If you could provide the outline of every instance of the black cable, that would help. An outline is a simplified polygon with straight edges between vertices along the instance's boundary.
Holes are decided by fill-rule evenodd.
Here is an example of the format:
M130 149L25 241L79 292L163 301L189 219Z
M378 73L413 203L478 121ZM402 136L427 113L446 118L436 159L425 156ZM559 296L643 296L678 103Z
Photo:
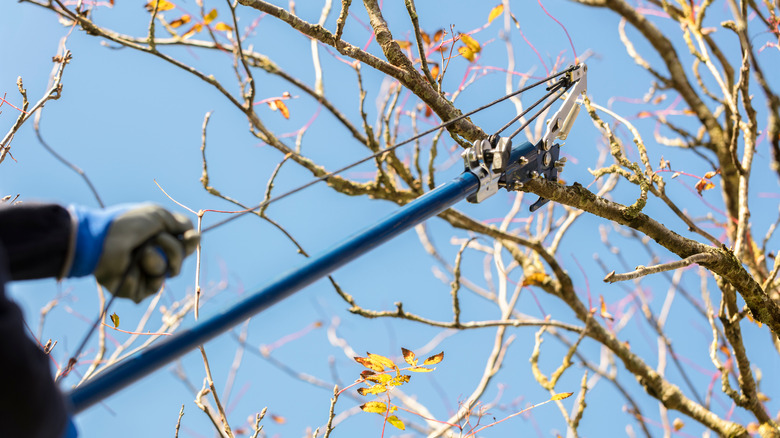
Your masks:
M561 90L555 98L548 101L541 110L536 113L509 136L510 141L513 138L523 130L556 101L565 94L568 88L563 88L565 89Z
M518 120L525 115L534 108L540 103L551 96L554 92L561 88L563 84L562 82L558 82L549 88L548 93L546 94L530 106L520 114L515 117L492 135L497 136L507 128L513 124Z
M451 125L474 114L506 100L532 88L540 85L550 80L570 72L577 68L577 66L571 66L564 70L542 79L534 83L493 101L476 109L447 121L394 145L381 150L358 161L352 163L334 171L327 173L291 190L273 198L267 200L250 209L235 214L223 220L202 229L201 233L207 232L234 220L247 213L252 212L289 196L351 168L375 158L436 131Z

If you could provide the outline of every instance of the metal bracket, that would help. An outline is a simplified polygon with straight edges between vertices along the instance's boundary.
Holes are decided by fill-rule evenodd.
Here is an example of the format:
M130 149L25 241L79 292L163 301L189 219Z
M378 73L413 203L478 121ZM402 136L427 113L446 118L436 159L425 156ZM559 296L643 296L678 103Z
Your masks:
M497 193L499 186L499 181L509 163L512 142L510 138L495 137L491 136L490 138L475 141L472 147L466 150L462 153L467 171L469 171L479 178L480 185L477 193L468 197L467 200L473 203L478 203Z

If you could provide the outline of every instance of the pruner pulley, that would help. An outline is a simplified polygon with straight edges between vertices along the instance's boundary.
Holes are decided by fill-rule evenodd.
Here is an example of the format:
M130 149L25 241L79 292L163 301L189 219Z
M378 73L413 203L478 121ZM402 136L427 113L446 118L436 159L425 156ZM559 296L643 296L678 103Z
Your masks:
M587 67L583 62L565 70L552 85L547 88L548 93L508 123L496 133L485 139L475 141L473 146L463 152L466 169L479 178L480 186L478 192L468 198L469 202L478 203L496 193L501 186L509 190L518 190L524 182L534 178L542 177L550 181L557 181L558 174L562 169L566 161L565 157L560 158L560 145L555 140L565 140L581 108L575 103L578 97L586 93L587 83ZM565 95L569 91L561 106L548 121L544 134L536 144L526 143L516 148L512 148L512 139L557 100ZM509 136L503 137L498 134L546 100L546 103ZM548 199L540 198L529 208L533 212L546 203Z

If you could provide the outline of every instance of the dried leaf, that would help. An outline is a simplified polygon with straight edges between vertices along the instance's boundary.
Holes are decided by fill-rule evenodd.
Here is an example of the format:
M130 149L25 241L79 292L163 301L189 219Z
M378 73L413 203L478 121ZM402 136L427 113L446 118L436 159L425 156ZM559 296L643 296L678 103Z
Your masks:
M458 52L466 59L470 62L473 62L475 59L475 53L470 49L467 47L463 46L458 48Z
M441 352L437 354L429 357L423 362L423 365L432 365L440 363L443 359L445 353Z
M378 384L367 388L365 387L358 388L357 392L361 395L365 396L371 394L373 395L383 393L387 391L387 387L384 385Z
M439 74L440 72L440 68L438 63L432 63L431 66L430 71L431 75L434 79L438 79Z
M170 10L175 8L174 4L165 0L157 0L157 11L160 12ZM150 12L154 11L154 5L155 5L154 1L149 1L145 6L146 10Z
M710 171L706 173L705 174L703 178L710 179L719 174L720 174L720 169L718 169L714 171Z
M410 368L409 371L416 372L431 372L435 369L434 368L416 367L412 367L414 368Z
M368 358L388 368L396 369L398 368L393 361L388 358L384 356L370 353L367 352L367 358Z
M663 158L663 155L660 160L659 168L662 169L671 169L670 161Z
M387 421L392 425L397 428L401 430L405 430L405 424L399 419L394 415L387 417Z
M388 383L389 385L394 386L400 386L404 384L404 383L408 383L411 377L410 375L401 375L391 379Z
M223 22L217 22L215 25L215 30L218 31L232 31L233 29L232 27Z
M411 43L412 42L408 41L395 40L395 41L399 46L402 49L407 49L411 47Z
M607 311L607 307L602 295L600 295L600 315L605 319L612 321L614 320L613 316Z
M542 272L536 272L527 276L523 279L521 284L523 287L528 286L541 286L549 279L548 275Z
M280 424L285 424L286 422L286 418L278 415L271 414L271 418L275 423Z
M715 186L713 182L703 178L699 180L695 186L695 188L700 196L704 190L708 190L714 188Z
M639 118L645 118L652 117L652 113L651 113L647 111L642 111L638 113L636 117Z
M404 359L409 365L416 366L417 362L415 354L411 351L402 347L402 352Z
M685 109L681 112L685 115L696 115L696 112L690 109Z
M444 38L442 37L446 34L445 33L444 29L439 29L434 33L433 40L434 43L438 42Z
M680 174L680 172L674 172L671 178L677 178Z
M481 47L479 43L472 37L470 35L461 33L460 36L460 40L474 53L478 53L481 51Z
M173 28L177 28L181 26L190 22L192 17L188 14L184 14L179 18L170 22L169 25Z
M757 399L761 402L767 402L771 400L768 396L761 392L758 392L757 395Z
M502 14L504 8L503 4L499 4L499 5L494 7L490 12L488 18L488 24L489 24L496 18Z
M387 410L386 404L381 402L375 401L370 401L360 406L361 409L366 412L382 414L386 412Z
M572 392L568 392L564 393L559 393L552 396L551 399L553 401L557 401L565 399L569 397L574 393Z
M721 345L719 348L722 353L727 357L730 357L731 353L730 351L726 345Z
M282 100L277 99L276 101L275 99L275 104L278 109L285 119L289 119L290 115L290 114L289 110L285 104Z
M758 321L753 318L752 312L748 310L746 314L747 319L751 322L757 324L760 329L763 325L762 322Z
M182 36L183 40L184 39L188 38L196 33L200 32L202 29L202 24L200 23L196 23L185 33Z
M371 376L377 374L370 370L365 370L360 373L360 374L362 378L367 379Z
M116 313L112 313L110 316L110 318L114 326L114 328L118 328L120 322L120 318Z
M216 9L212 9L204 18L203 22L206 25L210 24L218 15L218 13Z
M426 32L422 31L420 33L422 39L426 45L430 45L431 41L430 37Z
M684 426L685 425L683 421L679 418L675 418L673 421L673 427L674 431L678 431L682 429Z
M380 384L385 384L393 378L389 375L384 373L382 374L374 374L366 377L365 380L374 382Z
M366 367L374 371L381 372L385 371L385 368L379 363L367 357L366 358L360 357L354 357L354 360Z

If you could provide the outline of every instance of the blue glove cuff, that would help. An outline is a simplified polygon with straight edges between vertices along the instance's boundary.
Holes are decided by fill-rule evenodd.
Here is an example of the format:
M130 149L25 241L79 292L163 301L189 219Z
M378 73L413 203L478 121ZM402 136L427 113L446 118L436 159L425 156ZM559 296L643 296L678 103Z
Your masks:
M134 205L122 204L102 210L95 210L80 206L70 206L70 210L76 221L75 247L72 264L66 277L80 277L92 274L97 265L103 250L105 239L111 224L119 215L131 209Z

